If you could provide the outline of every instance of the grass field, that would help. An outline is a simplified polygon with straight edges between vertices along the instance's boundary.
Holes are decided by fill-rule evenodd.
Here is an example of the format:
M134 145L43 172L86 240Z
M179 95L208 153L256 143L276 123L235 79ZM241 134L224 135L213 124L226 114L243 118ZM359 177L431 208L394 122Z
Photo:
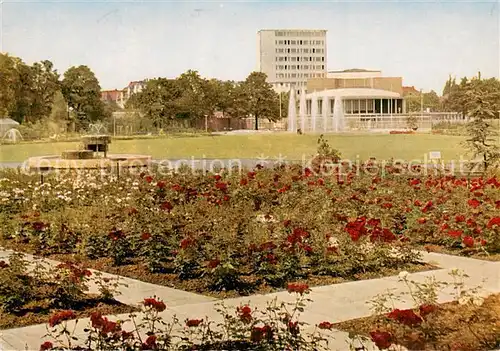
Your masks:
M110 153L131 153L151 155L154 159L207 158L258 158L262 156L273 159L282 156L289 160L300 160L304 157L308 158L316 152L318 135L299 135L282 133L271 134L225 135L180 137L127 140L113 140L110 146ZM459 160L461 156L469 158L462 144L464 137L426 134L402 135L376 134L351 134L339 135L332 134L325 136L330 145L340 150L343 157L355 160L358 156L362 161L372 157L379 159L399 158L407 160L422 159L431 151L440 151L444 160ZM79 142L53 142L51 143L24 143L8 145L0 145L0 162L22 162L31 156L50 155L60 155L63 150L79 148Z

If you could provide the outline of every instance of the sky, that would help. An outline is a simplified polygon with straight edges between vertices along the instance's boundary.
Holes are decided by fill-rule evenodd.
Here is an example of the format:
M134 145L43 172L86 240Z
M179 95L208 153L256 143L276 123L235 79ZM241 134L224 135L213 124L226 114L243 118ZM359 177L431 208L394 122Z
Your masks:
M175 77L189 69L198 70L203 77L242 80L256 68L256 32L261 29L294 28L327 30L327 70L355 68L381 69L385 76L403 76L403 84L427 91L432 89L440 94L449 75L459 77L476 75L479 70L483 77L499 77L500 65L500 5L498 1L347 1L328 2L284 1L249 1L245 2L225 1L182 2L178 1L46 1L0 0L0 51L20 57L28 64L49 58L61 74L72 65L87 65L95 72L102 89L123 88L131 81L157 77Z

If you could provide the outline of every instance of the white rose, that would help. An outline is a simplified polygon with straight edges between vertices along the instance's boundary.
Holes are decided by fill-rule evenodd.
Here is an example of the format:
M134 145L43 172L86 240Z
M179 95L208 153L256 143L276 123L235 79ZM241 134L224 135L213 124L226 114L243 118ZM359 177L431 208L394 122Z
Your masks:
M477 306L482 306L483 302L484 302L484 298L480 297L474 297L472 300L473 304Z
M408 277L409 273L410 272L405 271L401 271L398 276L399 276L399 279L404 280Z
M461 305L465 305L470 302L470 297L466 296L461 296L458 301L459 304Z

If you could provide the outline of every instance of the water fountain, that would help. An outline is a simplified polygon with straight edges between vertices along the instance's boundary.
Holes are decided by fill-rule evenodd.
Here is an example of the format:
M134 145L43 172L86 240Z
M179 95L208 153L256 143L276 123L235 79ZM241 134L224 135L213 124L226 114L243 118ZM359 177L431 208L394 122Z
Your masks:
M323 131L326 132L328 127L328 121L329 107L330 109L329 102L329 98L325 93L322 98L323 105L322 109L323 125Z
M300 95L299 114L301 122L301 126L300 127L302 132L306 131L305 130L305 126L306 112L306 93L305 89L302 89Z
M19 140L23 140L23 138L21 134L18 129L12 128L8 130L7 130L3 137L3 140L7 140L7 141L15 143L19 141Z
M316 119L318 112L318 101L316 97L314 95L311 100L311 120L310 118L311 125L309 128L313 133L316 132Z
M288 131L295 132L297 128L296 123L296 117L297 113L296 109L296 105L295 90L291 87L287 116L288 114Z
M342 98L340 96L336 96L334 102L334 107L333 120L335 132L339 132L344 131L345 127L345 118Z
M92 169L107 169L111 168L122 169L149 167L151 160L151 156L146 155L124 154L108 154L109 145L111 142L111 137L106 134L102 134L103 129L103 125L91 125L90 130L93 134L89 134L82 136L82 144L79 149L63 151L61 155L56 155L32 157L27 160L27 167L33 170Z

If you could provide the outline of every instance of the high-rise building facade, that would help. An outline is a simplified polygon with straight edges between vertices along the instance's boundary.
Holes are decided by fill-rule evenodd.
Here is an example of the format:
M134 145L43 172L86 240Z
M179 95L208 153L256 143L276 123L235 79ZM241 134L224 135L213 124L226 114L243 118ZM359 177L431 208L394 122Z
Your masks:
M322 78L326 77L327 71L327 57L326 30L282 29L274 29L272 30L260 30L257 34L257 70L266 74L269 82L277 92L288 91L292 86L296 89L306 88L307 80L311 78Z

